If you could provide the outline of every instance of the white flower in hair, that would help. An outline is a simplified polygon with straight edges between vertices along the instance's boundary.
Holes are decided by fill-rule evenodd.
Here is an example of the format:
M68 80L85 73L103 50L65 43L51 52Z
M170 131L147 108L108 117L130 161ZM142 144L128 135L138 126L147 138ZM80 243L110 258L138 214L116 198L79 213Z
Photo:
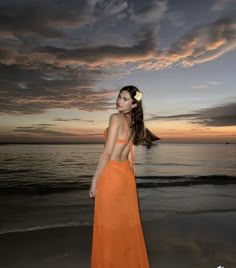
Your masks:
M136 91L136 96L135 94L134 99L137 99L135 100L140 101L142 98L143 93L138 91Z

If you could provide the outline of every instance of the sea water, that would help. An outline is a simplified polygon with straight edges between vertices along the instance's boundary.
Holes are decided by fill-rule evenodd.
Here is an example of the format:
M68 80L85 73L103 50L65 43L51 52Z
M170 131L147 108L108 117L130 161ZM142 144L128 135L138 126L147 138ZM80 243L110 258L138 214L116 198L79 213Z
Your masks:
M93 220L94 199L89 198L88 192L91 179L96 169L99 157L103 148L103 144L10 144L0 146L0 233L30 230L64 226L91 225ZM143 146L135 146L136 178L141 216L143 221L158 220L181 215L195 213L236 212L236 144L182 144L160 143L150 148Z

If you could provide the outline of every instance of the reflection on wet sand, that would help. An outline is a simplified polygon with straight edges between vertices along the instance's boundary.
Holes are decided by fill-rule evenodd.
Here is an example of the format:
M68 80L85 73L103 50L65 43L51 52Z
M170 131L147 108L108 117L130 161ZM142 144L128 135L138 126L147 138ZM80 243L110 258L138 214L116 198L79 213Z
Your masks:
M152 222L148 223L148 228L145 229L146 239L148 245L151 267L156 268L170 268L174 267L189 268L198 268L202 267L207 268L222 266L226 268L229 267L236 267L236 239L235 235L236 217L235 213L226 213L216 213L182 216L174 219L162 220L157 223Z
M236 267L236 240L235 235L236 217L236 213L232 212L223 212L219 213L212 213L188 215L179 216L174 218L145 222L143 223L144 231L151 267L152 268L215 268L222 266L225 268L231 268ZM72 268L77 267L86 268L90 267L91 238L92 230L91 226L81 226L79 227L68 227L4 234L0 235L0 253L1 267L8 268L54 268Z

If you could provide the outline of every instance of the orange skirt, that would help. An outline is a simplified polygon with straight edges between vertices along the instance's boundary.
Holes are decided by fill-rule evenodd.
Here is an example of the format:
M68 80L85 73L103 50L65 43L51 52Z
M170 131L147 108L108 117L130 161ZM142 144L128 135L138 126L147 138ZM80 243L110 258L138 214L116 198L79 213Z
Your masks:
M138 204L136 184L134 175L130 167L129 161L123 161L109 160L109 161L97 183L95 201L94 215L93 236L91 262L91 268L150 268L141 223Z

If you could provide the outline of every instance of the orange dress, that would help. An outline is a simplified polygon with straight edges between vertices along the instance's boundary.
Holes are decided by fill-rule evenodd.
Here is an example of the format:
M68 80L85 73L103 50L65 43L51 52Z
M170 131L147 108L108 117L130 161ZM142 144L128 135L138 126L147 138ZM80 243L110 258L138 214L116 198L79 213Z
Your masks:
M91 263L91 268L150 268L149 264L141 222L138 203L136 184L134 174L130 166L129 160L124 161L110 160L109 161L98 180L96 188L94 215L93 233ZM131 153L131 160L133 163L132 148L132 143L130 143L127 140L117 139L116 143L129 143Z

